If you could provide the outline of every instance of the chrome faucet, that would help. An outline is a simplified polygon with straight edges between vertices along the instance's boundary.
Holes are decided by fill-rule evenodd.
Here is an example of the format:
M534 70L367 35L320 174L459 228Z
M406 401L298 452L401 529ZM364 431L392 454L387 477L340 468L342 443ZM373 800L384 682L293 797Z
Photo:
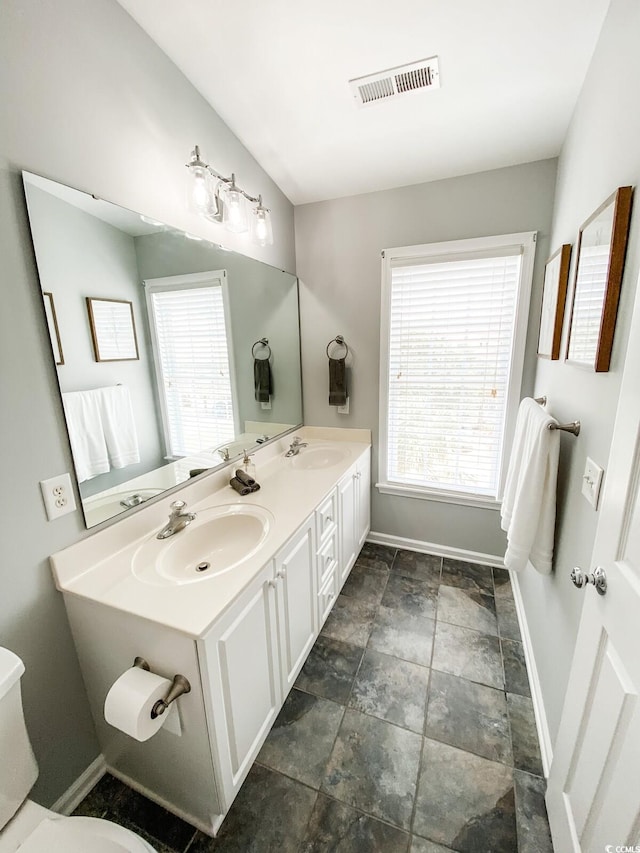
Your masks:
M191 512L186 512L186 502L178 500L170 504L171 513L168 522L157 535L156 538L162 540L167 538L179 532L196 518L196 514Z
M307 447L309 443L302 442L300 438L296 436L293 440L288 451L285 453L285 457L290 457L298 455L301 448L303 447Z
M221 447L223 448L218 448L217 452L225 462L230 460L230 455L229 448L227 447Z

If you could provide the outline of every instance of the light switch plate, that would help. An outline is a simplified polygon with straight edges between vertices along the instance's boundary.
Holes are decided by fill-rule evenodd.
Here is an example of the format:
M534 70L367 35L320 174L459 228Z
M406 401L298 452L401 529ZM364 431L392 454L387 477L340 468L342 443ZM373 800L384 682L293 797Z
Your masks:
M343 406L338 406L336 411L340 414L349 414L349 405L350 399L351 398L347 397L346 402Z
M270 410L271 408L271 400L270 398L268 402L262 402L261 405L261 409L264 410Z
M582 484L582 494L595 510L597 507L598 501L604 470L598 465L591 459L587 457Z

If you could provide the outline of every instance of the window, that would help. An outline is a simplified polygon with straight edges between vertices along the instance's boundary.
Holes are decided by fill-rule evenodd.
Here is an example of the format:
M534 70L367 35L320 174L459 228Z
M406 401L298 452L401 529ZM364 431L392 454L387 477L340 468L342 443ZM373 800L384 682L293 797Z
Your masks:
M235 432L234 407L230 365L230 344L226 314L226 270L151 280L145 282L159 394L163 419L167 457L176 458L195 454L233 439Z
M382 492L498 507L504 473L504 452L512 437L519 399L536 233L527 233L387 250L384 254L381 325L380 484Z

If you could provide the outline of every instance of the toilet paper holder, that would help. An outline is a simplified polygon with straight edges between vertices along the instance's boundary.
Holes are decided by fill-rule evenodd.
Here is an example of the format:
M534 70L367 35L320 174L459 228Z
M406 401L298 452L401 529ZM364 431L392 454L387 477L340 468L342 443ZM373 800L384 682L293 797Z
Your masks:
M155 719L166 711L171 703L177 699L178 697L191 691L191 687L190 683L186 677L177 673L173 679L172 683L165 697L159 700L154 704L150 714L151 718ZM144 658L137 656L134 660L133 666L140 668L146 671L151 671L150 665Z

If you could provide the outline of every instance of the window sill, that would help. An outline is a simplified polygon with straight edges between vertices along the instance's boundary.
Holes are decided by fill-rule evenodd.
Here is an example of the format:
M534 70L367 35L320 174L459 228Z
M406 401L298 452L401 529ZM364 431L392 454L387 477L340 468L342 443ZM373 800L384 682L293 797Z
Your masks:
M423 500L428 500L497 511L501 506L501 501L485 496L478 496L413 487L399 484L383 483L376 483L376 487L380 493Z

